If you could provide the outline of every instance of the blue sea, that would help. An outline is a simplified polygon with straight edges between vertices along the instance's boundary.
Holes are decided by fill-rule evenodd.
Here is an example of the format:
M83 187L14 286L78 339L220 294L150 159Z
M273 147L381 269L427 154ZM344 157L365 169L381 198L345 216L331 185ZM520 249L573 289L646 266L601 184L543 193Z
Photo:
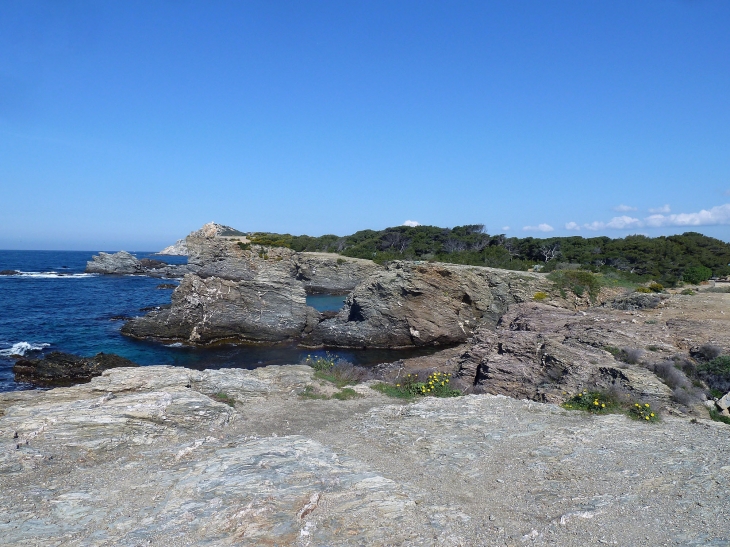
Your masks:
M166 364L200 369L233 367L252 368L273 364L297 364L308 355L325 353L302 349L292 345L265 346L229 345L201 348L183 345L134 340L121 335L122 318L143 315L143 310L170 303L172 289L159 289L158 285L177 281L143 276L109 276L84 273L86 262L98 251L0 251L0 270L17 270L18 275L0 275L0 391L28 389L32 386L15 382L11 370L15 361L14 354L36 359L49 351L61 351L89 357L100 352L119 354L141 365ZM361 351L332 351L337 355L356 364L367 365L396 360L415 353L395 350L365 350ZM319 295L308 297L308 303L321 311L340 309L343 304L344 296ZM135 252L137 258L154 258L177 264L186 262L185 257L158 256L148 252Z

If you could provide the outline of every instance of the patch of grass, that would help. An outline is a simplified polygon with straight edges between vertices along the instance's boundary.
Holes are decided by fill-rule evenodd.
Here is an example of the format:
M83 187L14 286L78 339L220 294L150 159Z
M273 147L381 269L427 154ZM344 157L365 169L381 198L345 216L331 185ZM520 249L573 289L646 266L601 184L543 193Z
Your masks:
M655 422L659 421L659 417L651 408L650 403L639 404L641 403L635 403L634 406L629 409L628 416L634 419L642 421Z
M376 384L373 388L389 396L400 398L411 398L420 396L447 397L454 397L461 396L462 392L451 387L449 375L445 373L435 372L430 374L422 382L417 374L408 374L394 385L388 384Z
M544 292L536 292L532 298L536 301L542 301L548 298L550 296L546 293Z
M652 293L651 289L647 288L649 287L640 286L635 289L636 292L643 293Z
M333 394L332 398L340 400L347 400L361 397L361 395L353 389L349 388L343 388L337 393Z
M307 385L304 390L299 393L299 396L307 399L322 400L326 400L330 398L323 394L316 391L312 385Z
M730 425L730 417L722 415L719 411L712 409L710 409L709 414L710 412L710 416L713 421L717 421Z
M685 295L693 295L697 294L691 289L687 288L687 289L682 290L680 294Z
M235 407L236 400L234 398L223 392L220 392L213 395L212 397L215 401L223 403L228 405L231 407Z
M560 406L570 410L581 410L596 414L603 414L617 411L618 405L616 401L605 393L597 392L590 392L584 391L573 396Z

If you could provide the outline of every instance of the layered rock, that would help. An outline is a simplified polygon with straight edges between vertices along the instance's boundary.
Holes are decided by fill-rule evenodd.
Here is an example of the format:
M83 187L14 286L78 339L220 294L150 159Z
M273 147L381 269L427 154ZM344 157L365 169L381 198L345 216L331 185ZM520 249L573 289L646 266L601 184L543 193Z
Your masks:
M99 376L107 369L122 367L137 367L138 365L130 360L114 354L100 353L90 358L59 352L52 352L41 359L21 359L16 362L13 368L16 382L23 382L45 387L67 385L88 382L94 377Z
M296 278L302 281L307 292L311 294L321 293L336 294L344 294L352 290L362 281L372 274L383 270L383 267L369 260L345 257L331 253L302 252L293 254L291 258Z
M306 306L306 294L301 284L290 277L280 275L275 271L263 272L252 280L236 281L214 277L203 278L192 274L186 275L172 295L172 302L170 308L153 311L143 317L133 319L123 326L121 333L138 338L181 339L196 343L206 343L228 339L252 342L278 342L299 337L306 328L309 321L317 321L318 315L316 311Z
M550 291L550 284L542 275L480 267L435 263L393 262L383 271L373 274L359 285L347 298L344 307L336 317L321 322L305 342L314 345L361 347L401 347L452 344L462 342L469 338L478 326L484 323L494 325L511 304L531 299L537 291Z

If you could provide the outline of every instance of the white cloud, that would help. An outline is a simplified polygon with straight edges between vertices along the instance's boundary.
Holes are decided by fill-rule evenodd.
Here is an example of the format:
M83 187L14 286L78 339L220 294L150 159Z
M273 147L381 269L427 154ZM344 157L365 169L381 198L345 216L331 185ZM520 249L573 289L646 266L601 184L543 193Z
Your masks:
M589 224L583 224L585 229L595 231L608 228L611 229L624 229L642 226L642 222L638 219L624 215L619 217L613 217L609 222L595 221Z
M730 224L730 203L718 206L710 209L692 213L668 214L655 214L645 218L645 224L652 227L675 226L696 226L719 225Z
M523 229L525 231L532 231L549 232L554 231L554 228L548 224L544 223L542 223L536 226L524 226Z
M572 221L565 224L565 229L570 230L580 231L580 227L576 222L572 222Z
M666 205L656 208L652 208L648 209L649 213L662 214L666 214L671 212L671 208L669 204L664 204Z
M615 211L620 212L624 212L635 211L638 209L635 207L630 206L623 204L622 204L613 208Z
M420 225L421 224L417 221L411 220L406 220L403 224L404 226L415 227Z
M510 230L510 226L503 226L502 229L502 231L506 232Z

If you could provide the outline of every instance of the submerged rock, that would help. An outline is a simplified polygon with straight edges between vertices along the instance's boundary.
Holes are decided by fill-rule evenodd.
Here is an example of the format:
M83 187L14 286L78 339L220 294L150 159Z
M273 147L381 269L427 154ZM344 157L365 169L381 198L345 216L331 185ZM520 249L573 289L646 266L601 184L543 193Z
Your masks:
M127 359L114 354L100 353L93 357L88 358L61 352L52 352L42 359L32 360L22 359L17 361L13 368L16 382L24 382L46 387L88 382L94 377L99 376L107 369L122 367L135 367L140 366Z

